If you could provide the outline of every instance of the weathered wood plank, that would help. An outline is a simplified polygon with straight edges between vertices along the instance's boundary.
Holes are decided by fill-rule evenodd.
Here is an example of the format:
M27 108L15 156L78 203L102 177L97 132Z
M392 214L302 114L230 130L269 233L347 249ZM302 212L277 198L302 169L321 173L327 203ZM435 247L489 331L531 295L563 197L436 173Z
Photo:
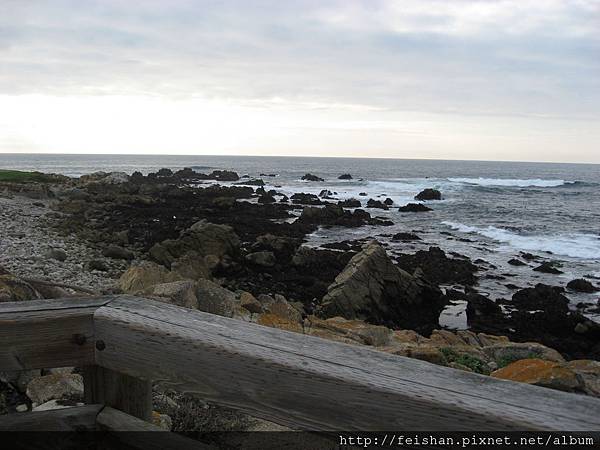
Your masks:
M367 348L336 343L314 337L285 332L147 300L117 299L95 311L94 318L97 341L102 341L101 350L95 351L98 365L135 376L151 378L185 392L195 393L210 401L239 409L275 422L315 430L546 430L587 430L600 428L600 400L518 383L508 382L380 352Z
M96 418L103 407L102 405L86 405L84 406L37 412L21 413L0 416L0 431L92 431L96 429Z
M54 367L75 366L94 364L93 313L100 306L107 303L108 299L60 299L60 300L11 303L0 304L0 370L19 370Z
M85 403L90 404L103 404L107 406L115 408L127 414L146 421L150 421L152 417L152 385L150 380L144 380L120 373L98 366L88 366L84 368L84 395Z
M154 450L170 449L177 450L196 450L200 449L204 450L214 448L199 442L164 430L152 424L110 407L106 407L97 415L97 424L99 429L111 432L116 432L115 437L119 442L128 446L128 448L134 448Z

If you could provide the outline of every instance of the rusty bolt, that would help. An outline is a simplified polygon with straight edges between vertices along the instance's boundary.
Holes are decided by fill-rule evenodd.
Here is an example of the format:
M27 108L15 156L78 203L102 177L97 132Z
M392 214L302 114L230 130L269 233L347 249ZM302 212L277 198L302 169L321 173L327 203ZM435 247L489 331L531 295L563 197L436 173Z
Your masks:
M85 344L86 342L86 336L78 333L79 334L73 334L72 338L72 342L80 346Z
M97 350L101 351L105 349L106 347L105 342L101 340L97 340L95 345Z

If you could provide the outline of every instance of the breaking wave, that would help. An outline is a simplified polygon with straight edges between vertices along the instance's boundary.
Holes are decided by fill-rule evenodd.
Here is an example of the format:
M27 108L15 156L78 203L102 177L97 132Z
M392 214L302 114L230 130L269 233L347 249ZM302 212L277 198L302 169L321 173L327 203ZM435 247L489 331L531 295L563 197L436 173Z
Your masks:
M483 186L517 187L556 187L568 184L573 184L578 182L572 182L559 179L552 180L536 179L508 179L486 178L478 177L480 178L448 178L448 180L452 182L470 185Z
M547 235L524 235L513 232L506 229L498 228L493 226L481 227L470 226L455 222L447 221L442 222L442 223L457 231L465 233L475 233L487 237L516 249L536 252L550 252L556 255L585 259L600 259L600 237L596 235L576 233L569 234Z

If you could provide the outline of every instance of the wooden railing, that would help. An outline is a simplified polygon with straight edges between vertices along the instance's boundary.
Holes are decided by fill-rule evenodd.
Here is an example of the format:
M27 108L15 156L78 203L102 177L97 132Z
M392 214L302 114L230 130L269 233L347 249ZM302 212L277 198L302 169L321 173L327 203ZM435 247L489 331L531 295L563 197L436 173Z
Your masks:
M183 392L196 394L206 400L298 429L319 430L573 430L600 430L600 399L492 378L376 351L370 348L343 344L305 335L287 332L149 300L127 296L106 296L94 298L73 298L0 304L0 371L71 366L84 367L85 401L92 406L41 413L24 413L0 418L0 429L57 427L88 417L91 426L145 428L151 413L151 382L157 382ZM132 420L110 420L116 413Z

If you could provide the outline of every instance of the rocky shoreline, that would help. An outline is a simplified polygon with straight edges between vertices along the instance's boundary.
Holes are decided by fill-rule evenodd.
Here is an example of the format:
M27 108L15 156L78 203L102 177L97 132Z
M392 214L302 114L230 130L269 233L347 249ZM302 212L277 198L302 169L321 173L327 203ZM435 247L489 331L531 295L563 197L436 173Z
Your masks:
M542 285L516 291L511 299L492 299L477 289L481 263L434 247L412 254L390 255L383 244L373 240L339 242L318 248L302 245L308 235L321 227L358 227L366 225L385 227L390 220L376 216L378 210L390 208L390 202L371 199L364 210L359 200L338 202L329 195L296 194L290 198L275 190L265 191L260 179L243 178L234 172L224 171L202 174L186 169L175 172L165 168L153 174L95 173L74 180L59 176L48 181L0 182L0 302L100 293L128 293L264 325L358 345L369 345L386 352L479 373L589 395L600 396L600 325L570 309L564 288ZM0 412L37 408L49 402L78 401L80 377L75 370L56 373L36 373L21 381L22 375L3 374L0 395ZM180 430L191 427L176 410L181 397L157 390L154 406L165 427ZM442 310L456 301L466 302L469 331L442 330L438 322ZM62 376L72 381L67 392L38 398L28 386L35 380L50 376L49 386ZM441 200L442 193L426 188L415 199ZM576 279L568 288L595 290L593 283ZM392 238L407 241L419 238L408 231ZM420 214L426 210L407 205L405 214ZM319 178L306 173L306 181L319 184ZM230 182L228 186L213 183Z

